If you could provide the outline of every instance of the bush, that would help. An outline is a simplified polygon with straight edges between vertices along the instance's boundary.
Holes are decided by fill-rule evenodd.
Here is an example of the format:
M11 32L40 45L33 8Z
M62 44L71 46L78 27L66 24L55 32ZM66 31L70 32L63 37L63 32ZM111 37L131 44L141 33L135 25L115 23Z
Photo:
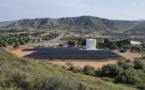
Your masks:
M82 73L82 68L78 66L71 66L69 70L70 70L75 73Z
M143 83L143 81L140 77L136 70L130 68L126 70L125 70L118 75L115 79L115 81L120 83L129 84L135 85Z
M117 62L118 66L123 68L124 69L133 68L133 64L129 63L131 61L125 60L121 60Z
M101 75L103 76L107 76L114 77L118 75L122 70L122 68L115 64L107 64L109 65L104 65L102 68Z
M88 75L95 75L95 71L94 67L90 66L91 65L87 65L83 68L83 72Z
M134 63L134 68L137 69L144 69L145 65L141 60L135 60Z
M130 51L133 52L133 51L142 52L143 50L144 49L140 46L134 45L130 47Z

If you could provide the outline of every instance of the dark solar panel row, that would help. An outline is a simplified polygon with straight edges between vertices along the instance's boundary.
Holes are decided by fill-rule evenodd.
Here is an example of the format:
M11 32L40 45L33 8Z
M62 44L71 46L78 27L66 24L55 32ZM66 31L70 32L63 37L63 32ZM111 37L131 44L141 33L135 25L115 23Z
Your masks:
M121 57L121 56L111 51L107 50L92 50L90 51L86 50L82 50L71 48L36 48L32 50L36 50L37 51L31 54L26 56L26 57L40 59L99 59L114 58Z

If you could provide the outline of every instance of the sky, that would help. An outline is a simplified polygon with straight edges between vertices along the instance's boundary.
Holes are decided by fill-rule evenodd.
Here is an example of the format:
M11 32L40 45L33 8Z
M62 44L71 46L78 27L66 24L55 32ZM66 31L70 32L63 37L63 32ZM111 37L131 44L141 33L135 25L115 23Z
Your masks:
M56 18L67 17L86 16L93 16L110 19L117 20L134 20L145 19L145 0L0 0L0 21L10 21L22 19L44 18Z

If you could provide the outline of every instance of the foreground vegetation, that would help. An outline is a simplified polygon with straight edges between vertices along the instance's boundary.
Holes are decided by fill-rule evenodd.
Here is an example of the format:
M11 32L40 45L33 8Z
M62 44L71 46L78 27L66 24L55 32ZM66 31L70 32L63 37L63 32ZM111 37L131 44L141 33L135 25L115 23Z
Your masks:
M102 69L97 71L96 75L102 77L106 80L108 81L109 80L116 83L122 83L130 85L133 85L138 88L142 90L145 90L145 65L143 61L138 59L133 62L130 62L130 60L122 60L117 62L117 64L109 64L102 67Z
M126 85L120 84L114 84L111 82L109 82L103 81L96 77L88 76L78 73L73 73L57 66L52 65L48 63L48 64L39 61L31 60L25 60L21 58L19 58L11 54L6 52L0 51L0 89L3 90L45 90L136 90L133 88L127 87Z
M71 70L73 72L82 73L84 74L93 76L102 78L102 80L115 83L120 83L129 85L133 87L135 87L142 90L145 90L145 65L143 60L145 59L143 55L141 58L137 59L133 62L132 62L129 60L120 60L116 63L118 64L110 64L104 65L101 69L95 70L94 67L90 66L91 65L87 65L83 68L79 68L81 67L71 65L69 70Z

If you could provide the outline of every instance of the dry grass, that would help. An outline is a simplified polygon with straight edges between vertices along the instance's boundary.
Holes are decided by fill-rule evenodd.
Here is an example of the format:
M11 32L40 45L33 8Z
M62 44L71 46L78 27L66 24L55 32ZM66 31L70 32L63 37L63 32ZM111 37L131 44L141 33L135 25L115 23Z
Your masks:
M20 49L16 49L18 50L9 50L8 52L12 53L18 56L19 57L24 57L24 56L32 53L36 51L24 51Z
M112 60L114 61L104 61L106 62L101 61L97 62L91 61L69 61L70 64L71 62L73 65L74 66L78 66L82 68L86 65L90 65L94 67L95 69L99 69L100 68L104 65L110 64L114 64L118 61L116 60ZM66 63L69 63L67 61L52 61L51 63L56 65L65 66L66 66Z
M142 54L136 53L135 53L128 51L125 53L120 53L119 50L114 50L114 52L124 57L133 61L135 58L141 57Z

